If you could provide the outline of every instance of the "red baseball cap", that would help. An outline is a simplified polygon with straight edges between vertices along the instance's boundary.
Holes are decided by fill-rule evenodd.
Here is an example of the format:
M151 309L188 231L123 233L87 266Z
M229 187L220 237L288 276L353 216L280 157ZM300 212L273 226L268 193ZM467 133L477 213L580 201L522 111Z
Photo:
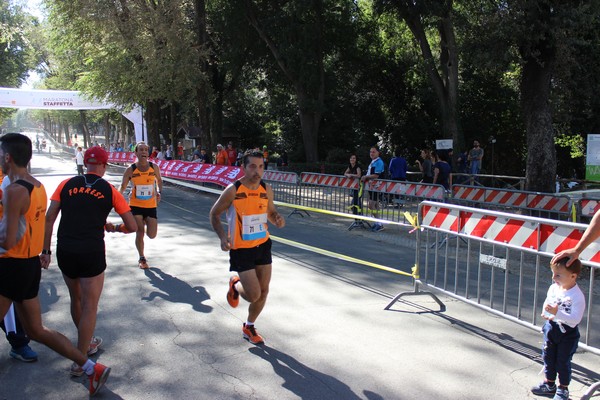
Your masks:
M94 146L86 150L84 157L84 164L88 164L97 165L107 164L108 160L108 154L102 147L98 146Z

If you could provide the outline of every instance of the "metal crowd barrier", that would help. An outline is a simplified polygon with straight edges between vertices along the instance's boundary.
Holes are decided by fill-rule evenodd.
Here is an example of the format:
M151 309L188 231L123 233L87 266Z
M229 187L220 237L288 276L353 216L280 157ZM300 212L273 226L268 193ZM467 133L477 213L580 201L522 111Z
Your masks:
M369 198L369 192L377 192L378 208L378 218L390 221L399 221L404 219L404 212L412 207L416 210L419 201L427 199L445 201L445 191L442 185L437 185L387 180L374 180L366 183L362 190L357 207L360 214L366 215L370 213L367 207L367 202ZM307 207L352 214L352 201L353 191L361 191L360 182L357 178L349 178L342 176L303 172L300 177L300 186L299 193L300 205Z
M298 176L295 172L272 171L269 170L264 172L263 179L269 183L273 190L275 199L279 201L291 204L299 204L299 183Z
M577 201L577 210L578 210L577 214L579 218L577 222L582 222L583 219L591 220L591 219L600 209L600 198L582 198Z
M443 308L442 302L432 293L440 292L512 321L533 329L539 330L544 321L540 314L547 290L552 281L549 263L554 254L563 249L573 247L581 237L587 225L538 218L433 202L422 202L419 207L415 266L417 273L414 283L414 291L400 293L387 305L386 310L404 296L423 294L431 295ZM600 287L594 280L600 265L600 243L593 243L581 254L580 259L585 267L577 283L586 296L586 312L580 325L581 337L580 348L600 355ZM431 288L432 292L421 291L420 288Z
M568 196L552 194L493 188L459 185L452 185L452 203L461 205L500 209L506 211L512 211L527 212L530 216L547 217L553 216L557 219L567 220L572 217L572 201Z

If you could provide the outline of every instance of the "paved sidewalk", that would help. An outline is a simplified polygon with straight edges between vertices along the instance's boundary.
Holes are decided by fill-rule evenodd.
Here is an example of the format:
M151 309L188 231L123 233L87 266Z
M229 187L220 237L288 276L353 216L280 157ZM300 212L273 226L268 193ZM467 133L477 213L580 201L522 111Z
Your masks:
M447 309L442 314L429 296L410 297L384 312L384 308L396 293L413 288L409 278L324 256L275 242L273 278L268 304L256 325L266 340L266 346L256 347L241 339L241 325L247 315L244 300L236 310L229 307L225 298L229 275L227 253L222 252L208 222L208 212L216 196L179 190L168 186L159 209L159 234L155 240L146 240L147 257L152 268L145 271L138 269L133 235L107 234L108 271L104 290L100 303L96 333L105 340L96 358L113 369L105 388L96 396L100 399L417 399L530 399L529 387L539 382L541 334L451 299L442 297ZM38 343L31 343L41 359L30 365L8 358L9 344L0 345L0 399L38 399L61 400L88 398L84 379L68 377L69 362ZM352 256L362 255L367 260L409 271L414 261L414 249L400 245L392 249L370 232L348 232L337 223L315 216L307 219L292 215L283 231L272 227L272 234ZM43 274L40 292L44 323L75 339L75 330L70 319L68 293L55 264ZM571 386L572 398L578 399L590 384L600 380L598 356L578 352L574 358L574 380ZM59 182L75 170L74 162L60 162L57 157L35 156L32 169L51 193ZM107 177L114 183L120 182L119 174Z

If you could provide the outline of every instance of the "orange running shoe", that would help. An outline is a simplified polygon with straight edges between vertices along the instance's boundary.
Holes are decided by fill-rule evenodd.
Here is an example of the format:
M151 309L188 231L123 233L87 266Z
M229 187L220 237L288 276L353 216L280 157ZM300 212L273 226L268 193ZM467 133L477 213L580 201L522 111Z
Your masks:
M147 260L143 256L139 258L138 264L140 269L148 269L149 267L147 263Z
M107 380L110 373L111 369L97 362L94 366L94 371L92 375L89 375L90 383L90 389L89 387L90 396L94 396L97 393Z
M264 344L264 340L263 337L258 334L254 326L255 325L251 325L247 326L244 322L242 330L243 334L243 338L247 340L251 343L256 345L263 344Z
M239 293L235 288L235 284L241 280L238 276L233 276L230 278L229 285L229 289L227 293L227 300L230 306L234 308L236 308L239 304Z

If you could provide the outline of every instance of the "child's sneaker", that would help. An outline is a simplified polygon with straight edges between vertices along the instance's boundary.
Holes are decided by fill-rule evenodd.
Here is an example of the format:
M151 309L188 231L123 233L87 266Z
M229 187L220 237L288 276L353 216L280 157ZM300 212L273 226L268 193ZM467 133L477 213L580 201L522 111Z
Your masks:
M90 383L90 389L89 387L90 396L94 396L97 393L107 380L110 373L111 369L97 362L94 366L94 371L92 375L89 375Z
M569 398L569 391L570 390L559 387L556 390L556 392L553 398L553 400L568 400Z
M97 336L93 336L90 342L89 347L87 353L88 357L98 352L99 349L101 344L102 344L103 340L102 338Z
M543 382L531 388L532 393L539 396L548 396L548 397L552 396L557 392L557 388L555 384L550 385L548 382Z

